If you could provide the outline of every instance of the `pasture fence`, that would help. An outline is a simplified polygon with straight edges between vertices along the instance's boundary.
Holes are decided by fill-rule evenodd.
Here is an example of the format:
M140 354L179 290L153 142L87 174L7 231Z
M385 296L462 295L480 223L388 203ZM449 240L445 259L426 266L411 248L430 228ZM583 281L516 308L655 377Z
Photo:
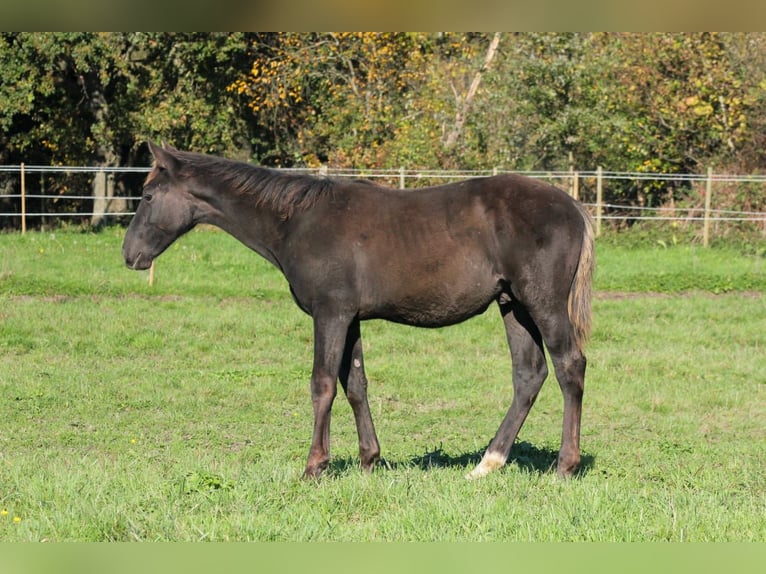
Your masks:
M596 233L600 234L605 223L619 228L640 221L671 221L677 224L700 224L702 228L702 243L707 246L710 240L711 226L724 223L750 225L766 238L766 175L716 174L711 167L703 174L675 174L605 171L600 167L591 171L516 171L497 168L486 170L370 169L338 169L322 166L317 168L286 168L281 171L344 178L364 178L402 189L417 189L424 186L507 173L515 173L551 182L565 190L588 206L595 220ZM140 197L141 183L150 167L45 166L44 165L0 165L0 229L15 229L25 233L30 223L41 228L66 219L81 224L98 225L106 221L126 221L132 215ZM741 210L742 197L755 208L751 210ZM725 200L738 194L739 199L733 203ZM676 202L679 194L686 198L684 202ZM728 208L739 204L740 209Z

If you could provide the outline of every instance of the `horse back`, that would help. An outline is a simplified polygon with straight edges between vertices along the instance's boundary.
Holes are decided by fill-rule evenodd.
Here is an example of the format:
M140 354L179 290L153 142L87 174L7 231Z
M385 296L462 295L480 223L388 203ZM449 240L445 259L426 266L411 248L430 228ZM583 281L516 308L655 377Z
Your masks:
M393 190L352 181L340 187L331 200L315 207L296 225L291 240L298 262L295 270L287 269L286 274L302 307L311 309L310 300L319 293L333 293L336 300L348 300L348 304L357 307L360 318L384 318L414 325L435 326L459 322L482 311L512 284L522 286L543 266L576 264L576 260L566 256L566 245L577 236L579 214L570 197L553 186L522 176L503 175L489 178L478 178L416 191Z

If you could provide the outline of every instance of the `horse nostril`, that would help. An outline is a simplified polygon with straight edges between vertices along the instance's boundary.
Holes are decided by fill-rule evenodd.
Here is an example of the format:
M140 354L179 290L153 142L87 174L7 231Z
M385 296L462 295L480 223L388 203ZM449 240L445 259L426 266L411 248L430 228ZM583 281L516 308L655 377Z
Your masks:
M141 252L135 256L131 256L124 253L124 258L126 266L131 269L135 270L137 267L139 260L140 262Z

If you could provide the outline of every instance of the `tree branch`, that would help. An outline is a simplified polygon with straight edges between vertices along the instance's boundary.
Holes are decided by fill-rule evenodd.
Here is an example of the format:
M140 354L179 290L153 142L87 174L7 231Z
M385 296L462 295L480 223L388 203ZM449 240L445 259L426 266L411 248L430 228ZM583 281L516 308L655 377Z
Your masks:
M470 107L480 84L483 73L488 70L490 65L494 58L500 41L501 33L497 31L493 36L489 46L482 65L475 74L461 107L458 103L455 119L455 124L451 132L449 132L444 140L444 146L447 148L454 146L462 132Z

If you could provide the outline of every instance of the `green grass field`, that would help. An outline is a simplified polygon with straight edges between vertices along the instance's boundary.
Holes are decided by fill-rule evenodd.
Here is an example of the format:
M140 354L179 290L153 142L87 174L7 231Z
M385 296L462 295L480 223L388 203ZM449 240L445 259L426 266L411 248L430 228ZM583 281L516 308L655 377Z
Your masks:
M184 237L157 261L156 284L150 288L147 273L125 270L119 253L123 231L111 228L99 234L67 232L0 235L0 541L256 540L303 541L766 541L766 259L726 249L598 246L598 268L583 420L583 471L578 478L562 482L549 469L559 446L562 405L557 382L550 376L504 469L476 482L463 480L496 430L511 400L510 360L497 310L458 326L440 330L421 330L380 322L363 324L371 405L386 464L368 476L358 470L356 436L350 409L340 393L334 407L331 470L319 483L300 481L311 434L311 322L292 303L284 279L264 261L223 233L203 229Z

